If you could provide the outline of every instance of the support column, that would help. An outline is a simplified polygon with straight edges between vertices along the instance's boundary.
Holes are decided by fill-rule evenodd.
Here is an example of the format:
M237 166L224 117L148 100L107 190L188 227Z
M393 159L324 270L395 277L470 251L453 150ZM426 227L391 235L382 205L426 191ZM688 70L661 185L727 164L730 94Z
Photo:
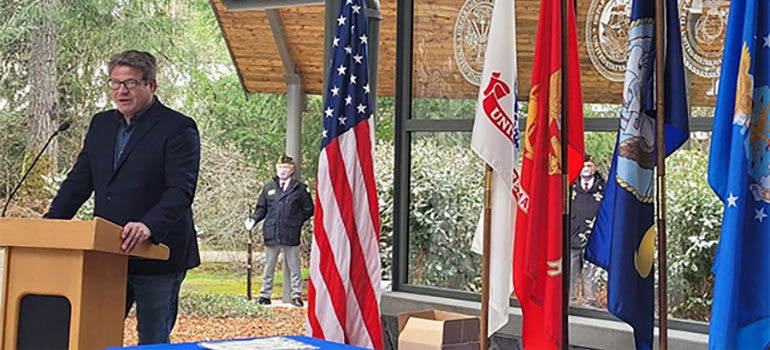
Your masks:
M294 159L295 175L296 179L301 179L301 119L302 113L305 109L305 92L299 80L299 75L286 75L287 83L287 108L286 131L286 138L285 153Z
M295 170L294 175L298 180L301 180L301 121L302 113L305 108L305 92L302 86L299 75L295 74L286 74L285 78L287 82L287 108L285 153L293 158ZM290 272L287 264L283 263L283 285L282 301L289 304L292 300L291 293Z

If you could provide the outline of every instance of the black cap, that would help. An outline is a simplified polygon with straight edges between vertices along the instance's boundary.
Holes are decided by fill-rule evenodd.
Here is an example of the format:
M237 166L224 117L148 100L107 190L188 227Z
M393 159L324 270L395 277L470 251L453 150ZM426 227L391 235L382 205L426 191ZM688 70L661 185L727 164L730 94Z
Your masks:
M293 158L285 154L283 154L278 157L277 164L293 164Z
M589 161L593 163L595 163L593 157L591 155L587 154L585 154L584 158L584 162L589 162Z

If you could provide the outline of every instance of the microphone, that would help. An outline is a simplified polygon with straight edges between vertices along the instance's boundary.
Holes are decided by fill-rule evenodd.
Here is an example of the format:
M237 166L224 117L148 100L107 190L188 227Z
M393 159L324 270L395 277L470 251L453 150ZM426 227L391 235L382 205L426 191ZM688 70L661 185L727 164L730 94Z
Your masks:
M71 124L69 120L62 122L56 131L50 136L44 146L37 155L36 157L19 182L8 197L3 208L2 213L0 217L6 217L6 212L11 200L20 188L24 181L36 164L38 160L49 145L55 136L69 128Z

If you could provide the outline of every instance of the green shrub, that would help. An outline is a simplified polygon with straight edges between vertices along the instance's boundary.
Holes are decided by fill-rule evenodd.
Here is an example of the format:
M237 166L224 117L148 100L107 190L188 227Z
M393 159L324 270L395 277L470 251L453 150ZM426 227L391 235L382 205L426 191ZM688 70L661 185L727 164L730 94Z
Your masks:
M471 253L470 249L478 218L482 209L483 187L483 163L468 146L467 134L438 134L413 140L412 148L412 167L409 210L409 282L415 284L474 291L480 290L480 256ZM392 241L392 213L392 185L386 185L393 180L389 178L380 179L384 174L379 171L378 176L382 222L383 269L391 269ZM392 147L381 144L378 148L378 170L392 153Z
M378 194L378 202L380 214L380 256L382 275L383 279L391 280L392 266L393 242L393 222L394 200L393 194L394 178L394 146L391 140L384 141L379 139L375 147L375 178Z
M242 317L247 318L264 317L268 317L272 314L269 309L258 305L254 300L250 301L244 296L208 293L204 294L183 292L180 296L179 301L179 312L184 315L189 316L206 318L223 317Z
M667 159L666 189L667 199L667 241L669 310L673 317L708 321L713 295L714 280L711 268L716 251L722 220L723 204L708 186L707 177L708 155L696 150L680 150Z

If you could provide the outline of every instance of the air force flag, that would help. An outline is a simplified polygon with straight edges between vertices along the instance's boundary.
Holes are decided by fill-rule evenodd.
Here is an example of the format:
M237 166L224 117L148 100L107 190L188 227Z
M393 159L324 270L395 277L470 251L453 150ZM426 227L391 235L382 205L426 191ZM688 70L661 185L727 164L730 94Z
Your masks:
M708 178L711 187L724 203L724 213L719 244L712 270L716 278L710 325L710 349L767 349L770 345L770 217L770 120L767 115L770 110L770 4L767 0L731 0L730 8L710 154Z

